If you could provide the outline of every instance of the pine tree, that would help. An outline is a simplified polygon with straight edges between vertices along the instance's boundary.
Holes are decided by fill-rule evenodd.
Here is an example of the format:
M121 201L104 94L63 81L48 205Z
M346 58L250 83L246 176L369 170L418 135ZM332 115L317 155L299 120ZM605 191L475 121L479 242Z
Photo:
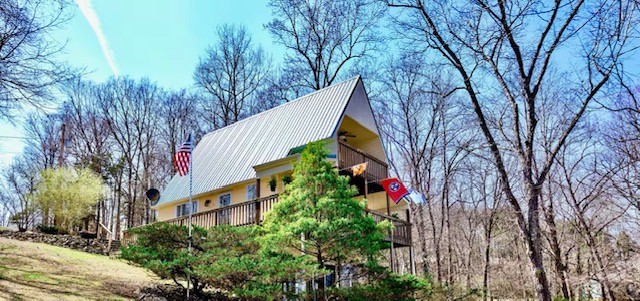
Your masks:
M300 161L294 164L293 181L285 187L285 192L281 195L280 200L266 216L264 223L266 245L276 250L294 250L315 258L320 269L325 269L328 264L335 265L340 281L340 271L344 265L358 266L377 267L377 257L384 246L384 234L391 226L387 223L376 224L372 218L365 215L365 203L352 199L357 193L356 188L349 184L349 178L338 174L330 162L326 160L328 153L322 141L308 144L301 155ZM324 281L320 281L318 287L321 292L324 288Z

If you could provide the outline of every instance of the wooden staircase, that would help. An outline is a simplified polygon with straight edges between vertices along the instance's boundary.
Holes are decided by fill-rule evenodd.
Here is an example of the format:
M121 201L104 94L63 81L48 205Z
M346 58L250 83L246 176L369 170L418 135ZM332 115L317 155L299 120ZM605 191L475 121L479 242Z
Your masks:
M119 252L122 244L120 240L112 240L111 243L111 247L109 251L112 252ZM110 240L102 238L104 239L99 240L106 245L108 245L108 241Z

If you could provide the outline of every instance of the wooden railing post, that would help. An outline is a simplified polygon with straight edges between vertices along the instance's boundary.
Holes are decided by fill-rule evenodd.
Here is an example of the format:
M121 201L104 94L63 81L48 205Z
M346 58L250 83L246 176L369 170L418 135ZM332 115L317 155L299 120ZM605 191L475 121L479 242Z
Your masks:
M261 209L260 207L261 201L256 201L255 204L255 224L258 225L260 224L261 213L260 210Z

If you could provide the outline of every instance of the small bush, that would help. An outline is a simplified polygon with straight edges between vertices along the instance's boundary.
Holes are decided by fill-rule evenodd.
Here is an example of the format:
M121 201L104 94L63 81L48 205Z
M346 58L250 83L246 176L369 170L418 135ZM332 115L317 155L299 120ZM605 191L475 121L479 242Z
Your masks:
M243 300L267 300L282 299L286 293L282 290L282 283L294 281L296 277L310 278L309 274L317 273L315 262L310 257L270 253L263 251L259 241L261 227L251 226L244 227L222 226L214 227L208 230L196 226L193 231L193 248L190 255L188 251L188 227L157 223L130 230L138 236L137 244L123 248L121 257L149 269L161 278L172 279L177 284L189 275L194 285L194 290L198 295L207 287L215 289L229 298L239 298Z
M342 288L329 288L327 291L328 299L363 301L382 300L424 300L429 299L432 293L431 280L426 278L422 278L412 275L401 275L389 273L382 278L373 280L370 284L358 284L352 287Z
M41 224L36 226L36 230L39 232L46 234L61 235L65 235L70 233L65 229L60 227L59 227L47 225L43 225Z

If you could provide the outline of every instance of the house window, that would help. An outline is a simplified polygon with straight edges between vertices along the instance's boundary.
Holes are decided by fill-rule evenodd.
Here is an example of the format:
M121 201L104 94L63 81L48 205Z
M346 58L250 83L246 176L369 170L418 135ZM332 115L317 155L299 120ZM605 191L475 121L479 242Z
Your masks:
M336 274L335 267L333 266L326 266L325 268L329 269L331 272L330 274L326 275L325 275L324 279L325 283L325 287L330 287L334 285L335 283Z
M255 206L253 203L252 205L246 206L246 207L242 221L243 224L250 224L254 222L255 220ZM247 185L247 201L255 200L257 197L257 185L255 183Z
M189 213L189 209L188 203L183 203L185 204L181 204L176 207L176 216L178 217L186 215L190 214ZM193 213L197 213L198 211L198 203L197 201L193 201L192 204L191 209Z
M230 210L220 210L217 217L218 219L218 224L229 224L230 220ZM231 194L223 194L225 195L220 195L219 200L219 207L222 208L230 205L231 203Z
M224 207L230 205L231 203L231 194L223 194L225 195L220 195L219 200L219 205L220 207Z
M257 187L255 183L253 184L251 184L247 185L247 200L252 200L256 198L257 197L256 192L256 187Z

